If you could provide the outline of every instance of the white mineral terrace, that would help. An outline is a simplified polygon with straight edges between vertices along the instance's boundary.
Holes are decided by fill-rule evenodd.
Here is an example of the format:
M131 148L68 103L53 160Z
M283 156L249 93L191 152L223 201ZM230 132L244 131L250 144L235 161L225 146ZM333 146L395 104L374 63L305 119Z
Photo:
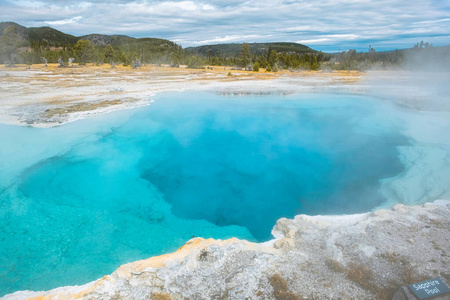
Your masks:
M437 201L421 206L407 206L399 204L388 210L378 210L372 213L343 216L316 216L298 215L292 220L281 218L272 231L275 238L269 242L258 244L236 239L220 240L193 238L175 252L123 265L113 273L83 286L63 287L44 292L21 291L5 296L5 300L22 299L186 299L388 299L400 286L430 278L439 277L449 280L450 201Z

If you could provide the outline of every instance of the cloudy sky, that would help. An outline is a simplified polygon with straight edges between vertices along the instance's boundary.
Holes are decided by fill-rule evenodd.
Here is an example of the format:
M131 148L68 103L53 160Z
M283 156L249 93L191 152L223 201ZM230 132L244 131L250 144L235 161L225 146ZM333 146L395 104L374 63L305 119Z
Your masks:
M168 39L176 42L184 47L208 44L250 42L277 41L298 42L326 52L341 51L351 49L367 51L370 44L377 50L408 48L423 40L437 46L450 44L450 1L446 0L255 0L244 1L232 0L189 0L185 1L115 0L111 1L97 0L76 1L72 0L0 0L0 21L12 21L28 27L50 26L61 31L79 36L91 33L114 34L123 34L135 37L155 37Z

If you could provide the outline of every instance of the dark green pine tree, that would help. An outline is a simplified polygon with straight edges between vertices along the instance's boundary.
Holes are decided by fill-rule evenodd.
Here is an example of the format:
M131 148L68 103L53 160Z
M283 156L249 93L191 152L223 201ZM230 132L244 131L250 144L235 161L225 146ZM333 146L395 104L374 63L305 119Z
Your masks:
M248 43L243 43L242 48L240 55L240 66L245 67L247 67L251 62L251 54L250 49Z
M278 56L276 50L271 50L269 54L268 60L268 64L273 68L274 68L278 60Z
M107 44L103 52L103 54L104 62L111 63L113 61L114 55L114 51L113 47L109 44Z
M91 61L95 56L96 49L92 41L86 40L79 40L74 46L73 50L75 55L77 59L80 64L86 64L86 63Z

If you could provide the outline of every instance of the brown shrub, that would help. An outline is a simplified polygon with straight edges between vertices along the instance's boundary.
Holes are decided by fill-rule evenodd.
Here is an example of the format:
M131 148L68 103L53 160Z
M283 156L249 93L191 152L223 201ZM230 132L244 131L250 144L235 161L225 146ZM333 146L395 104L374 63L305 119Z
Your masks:
M336 272L343 273L347 270L345 268L342 264L335 260L330 258L328 258L325 262L326 266L330 269Z
M303 298L300 295L292 293L288 288L288 285L285 279L280 276L280 274L274 274L274 275L270 277L269 281L274 290L274 295L275 299L280 300L299 300Z

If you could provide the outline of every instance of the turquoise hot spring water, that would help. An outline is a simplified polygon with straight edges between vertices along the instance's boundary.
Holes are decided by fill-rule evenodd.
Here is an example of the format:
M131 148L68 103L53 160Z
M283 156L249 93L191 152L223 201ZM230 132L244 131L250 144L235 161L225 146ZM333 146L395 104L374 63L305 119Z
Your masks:
M398 146L408 145L409 139L400 133L401 125L392 117L391 108L367 96L328 94L308 94L252 96L222 96L212 93L169 93L156 96L151 106L106 114L50 128L40 128L0 125L0 296L19 290L45 290L65 285L83 284L109 274L122 264L175 250L194 236L221 239L235 237L259 242L271 239L271 229L280 217L291 218L298 214L345 214L367 212L387 201L380 192L380 180L395 176L404 170L397 151Z

